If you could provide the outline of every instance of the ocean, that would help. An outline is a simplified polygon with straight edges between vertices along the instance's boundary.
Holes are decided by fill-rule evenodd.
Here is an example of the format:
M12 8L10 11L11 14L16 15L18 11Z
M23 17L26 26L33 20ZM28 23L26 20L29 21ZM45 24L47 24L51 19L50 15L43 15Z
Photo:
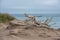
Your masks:
M52 19L52 21L48 24L53 28L57 28L55 29L60 28L60 14L30 14L28 15L38 16L42 16L44 17L36 18L36 19L42 22L44 22L46 19L51 17ZM27 18L23 15L25 14L10 14L13 16L17 19L25 19ZM57 24L54 24L55 23ZM52 25L53 24L55 25Z

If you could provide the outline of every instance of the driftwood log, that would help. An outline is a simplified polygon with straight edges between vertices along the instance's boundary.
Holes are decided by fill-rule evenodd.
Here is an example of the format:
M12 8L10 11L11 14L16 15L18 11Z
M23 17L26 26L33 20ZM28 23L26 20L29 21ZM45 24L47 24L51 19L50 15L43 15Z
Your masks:
M37 26L41 24L37 21L36 22L36 17L43 17L41 16L32 16L25 13L25 17L30 18L33 24L34 24Z
M24 13L25 17L30 18L33 24L38 27L43 27L49 29L50 25L48 25L52 20L52 18L48 18L42 23L43 22L38 22L36 19L36 17L43 17L41 16L32 16L25 13L25 15ZM56 32L55 31L53 28L53 32L55 32L56 34L57 35L59 34ZM55 23L51 25L57 24ZM51 29L51 30L52 30L52 29Z

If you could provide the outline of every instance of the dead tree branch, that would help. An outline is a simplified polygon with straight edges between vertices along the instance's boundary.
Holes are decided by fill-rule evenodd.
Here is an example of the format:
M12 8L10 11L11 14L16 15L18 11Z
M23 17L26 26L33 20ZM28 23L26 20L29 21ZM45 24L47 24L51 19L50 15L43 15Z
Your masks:
M43 23L48 24L51 22L52 18L49 18Z

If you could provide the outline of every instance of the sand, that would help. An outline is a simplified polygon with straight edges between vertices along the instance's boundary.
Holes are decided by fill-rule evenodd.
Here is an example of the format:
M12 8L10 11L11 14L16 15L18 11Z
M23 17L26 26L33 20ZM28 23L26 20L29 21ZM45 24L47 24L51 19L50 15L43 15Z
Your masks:
M59 34L57 36L56 33L51 30L46 29L47 28L41 28L41 29L37 28L31 29L32 28L29 29L13 29L14 32L13 33L13 34L10 33L12 30L4 29L6 30L1 30L0 33L0 40L60 40L60 31L55 31ZM45 32L47 30L46 35L42 33L44 33L42 29L45 29L44 30ZM19 30L19 34L18 32L17 35L14 33L16 31L14 30L18 31ZM48 31L49 31L49 32L48 33Z

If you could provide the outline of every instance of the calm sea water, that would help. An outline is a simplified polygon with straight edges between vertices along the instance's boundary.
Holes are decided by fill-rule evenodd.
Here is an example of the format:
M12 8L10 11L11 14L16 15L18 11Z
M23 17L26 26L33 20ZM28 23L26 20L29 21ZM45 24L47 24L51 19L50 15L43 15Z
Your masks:
M37 18L37 20L44 22L44 20L46 20L48 18L52 17L53 18L51 22L48 24L52 26L50 27L56 28L60 28L60 14L29 14L31 15L35 16L33 15L38 16L45 16L43 17ZM24 14L10 14L12 15L18 19L26 19L26 16L25 18ZM52 25L53 23L57 23L54 25Z

